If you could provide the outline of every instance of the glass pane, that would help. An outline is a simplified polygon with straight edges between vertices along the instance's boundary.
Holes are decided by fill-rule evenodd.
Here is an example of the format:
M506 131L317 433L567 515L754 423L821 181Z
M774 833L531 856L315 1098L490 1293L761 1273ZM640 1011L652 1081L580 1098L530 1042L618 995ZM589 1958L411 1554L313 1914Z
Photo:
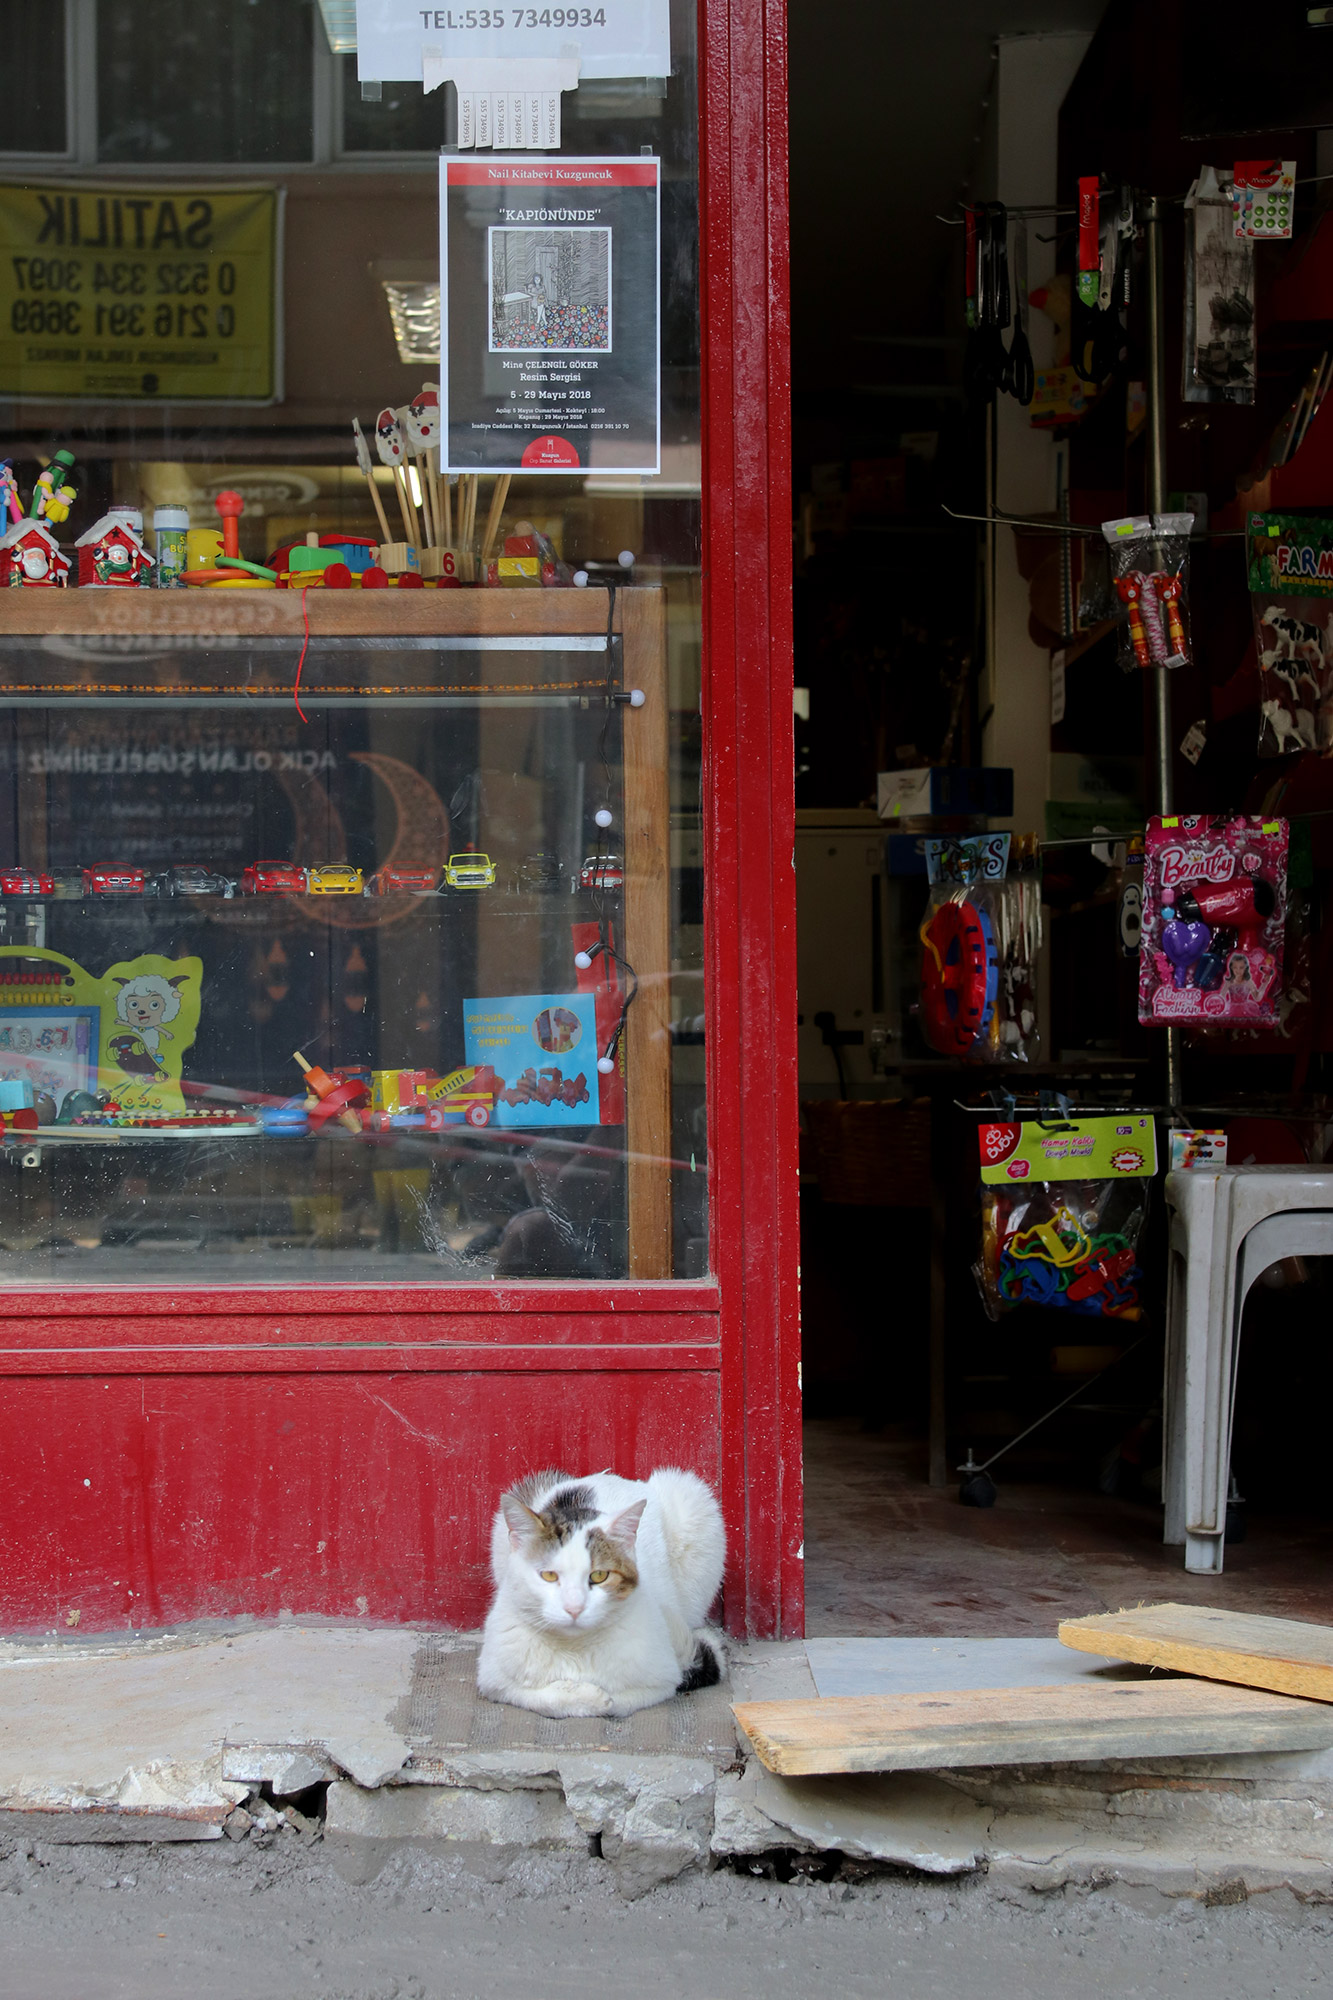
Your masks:
M305 0L190 0L97 0L99 157L104 161L141 163L298 161L310 159L312 148L312 7Z
M26 316L22 401L0 402L25 506L56 441L68 452L69 516L1 548L0 631L0 1282L68 1284L699 1277L708 1269L702 965L697 147L692 10L677 9L670 80L611 80L564 93L561 156L649 194L625 254L555 240L545 225L497 259L484 220L471 232L473 278L511 293L448 370L547 418L541 383L564 396L561 469L450 470L439 455L438 363L438 159L293 177L277 283L279 170L238 192L228 166L308 150L310 11L284 2L180 8L102 1L103 123L124 158L162 164L140 187L82 172L45 209L14 188L0 207L5 229L62 232ZM610 410L631 351L660 376L660 455L660 471L641 473L570 397ZM346 125L376 151L417 145L418 89L386 83L378 107L345 89ZM198 219L190 256L153 250L162 214ZM398 459L394 415L424 426L416 459ZM392 321L388 285L413 301L412 328ZM266 395L274 349L286 364L280 400Z
M68 149L65 68L66 53L65 10L61 0L43 7L30 6L26 0L0 0L0 44L4 49L7 74L22 78L22 89L7 91L0 149L6 152L63 154Z
M427 95L418 82L385 82L378 100L363 99L357 76L357 58L353 55L340 57L342 76L342 144L344 152L369 152L438 151L444 141L446 92L443 87Z

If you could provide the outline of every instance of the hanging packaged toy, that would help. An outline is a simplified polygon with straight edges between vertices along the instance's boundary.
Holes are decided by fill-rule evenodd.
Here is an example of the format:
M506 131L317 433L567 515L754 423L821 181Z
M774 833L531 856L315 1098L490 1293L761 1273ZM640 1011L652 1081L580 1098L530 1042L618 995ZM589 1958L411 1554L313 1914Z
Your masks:
M1253 404L1256 383L1255 310L1255 254L1253 241L1236 235L1231 173L1205 166L1185 198L1185 287L1183 317L1183 401Z
M975 1273L988 1314L994 1319L1024 1303L1089 1315L1131 1320L1140 1318L1138 1251L1156 1162L1155 1127L1151 1114L1125 1112L1078 1119L1062 1117L981 1125L979 1134L982 1188L982 1252Z
M923 949L919 1017L925 1041L941 1055L983 1062L1031 1061L1037 1053L1036 961L1041 942L1040 860L1035 836L1012 844L1010 834L931 839L924 842L931 897L919 934Z
M1247 816L1152 818L1147 828L1138 1016L1143 1023L1184 1023L1206 1028L1275 1023L1281 989L1288 841L1287 822Z
M1190 660L1187 618L1189 567L1189 538L1194 519L1192 513L1120 518L1102 523L1102 532L1108 545L1113 587L1125 614L1119 641L1119 662L1123 668L1175 668Z
M1260 754L1271 756L1333 748L1333 519L1269 513L1247 517L1248 577L1257 656L1261 677L1261 711Z

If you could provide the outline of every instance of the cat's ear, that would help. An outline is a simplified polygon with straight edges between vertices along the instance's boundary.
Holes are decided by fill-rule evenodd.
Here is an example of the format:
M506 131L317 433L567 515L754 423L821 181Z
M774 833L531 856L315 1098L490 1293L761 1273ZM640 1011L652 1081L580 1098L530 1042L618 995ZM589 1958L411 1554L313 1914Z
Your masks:
M638 1528L646 1505L646 1497L624 1510L608 1524L607 1533L610 1538L628 1551L634 1550Z
M501 1495L500 1508L508 1528L511 1549L518 1550L536 1533L542 1533L542 1524L538 1516L521 1501L516 1494L509 1492Z

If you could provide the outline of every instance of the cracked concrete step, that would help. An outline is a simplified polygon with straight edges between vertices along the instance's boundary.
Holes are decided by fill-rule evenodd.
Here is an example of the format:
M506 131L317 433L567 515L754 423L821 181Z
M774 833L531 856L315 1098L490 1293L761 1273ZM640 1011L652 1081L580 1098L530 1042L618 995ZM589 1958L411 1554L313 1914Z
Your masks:
M1012 1688L735 1704L736 1720L765 1767L781 1776L919 1770L1279 1749L1333 1748L1333 1710L1315 1703L1202 1681L1086 1681L1041 1688Z

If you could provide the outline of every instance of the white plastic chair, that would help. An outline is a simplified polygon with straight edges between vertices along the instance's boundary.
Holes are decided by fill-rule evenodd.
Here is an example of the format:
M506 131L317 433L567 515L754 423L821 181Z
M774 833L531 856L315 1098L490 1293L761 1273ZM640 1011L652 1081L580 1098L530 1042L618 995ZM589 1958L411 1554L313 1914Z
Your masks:
M1222 1572L1240 1327L1246 1294L1264 1270L1286 1257L1333 1255L1333 1168L1259 1165L1170 1172L1165 1181L1170 1236L1165 1375L1164 1542L1184 1546L1186 1571L1213 1575Z

